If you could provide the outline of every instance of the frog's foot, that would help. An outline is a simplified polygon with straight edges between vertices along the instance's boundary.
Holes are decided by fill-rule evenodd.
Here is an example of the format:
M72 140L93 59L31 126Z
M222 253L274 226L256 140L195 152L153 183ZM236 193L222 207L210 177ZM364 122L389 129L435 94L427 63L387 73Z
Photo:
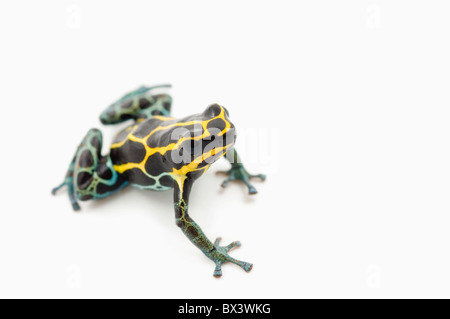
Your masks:
M247 185L249 194L257 194L257 191L255 187L250 183L250 179L253 178L258 178L262 180L263 182L266 178L266 175L262 174L258 174L254 175L248 173L244 166L240 165L238 166L232 166L231 170L225 171L219 171L218 174L223 174L228 175L228 178L220 185L224 188L227 186L230 181L239 180L243 182Z
M56 187L52 189L52 195L56 195L57 192L63 187L67 185L68 189L68 193L71 204L74 211L79 211L80 209L80 207L77 201L73 184L73 179L71 178L67 178L63 183Z
M56 187L52 189L51 193L53 194L51 195L56 195L56 194L60 189L66 185L66 182L63 182L63 183Z
M213 275L214 277L219 278L222 276L222 271L221 267L223 263L229 262L233 263L239 266L247 272L248 272L252 269L253 265L250 263L237 260L229 256L228 253L231 250L236 247L238 247L242 244L238 241L235 241L227 246L219 246L219 242L222 241L220 237L215 240L214 245L216 250L210 258L215 262L216 266Z

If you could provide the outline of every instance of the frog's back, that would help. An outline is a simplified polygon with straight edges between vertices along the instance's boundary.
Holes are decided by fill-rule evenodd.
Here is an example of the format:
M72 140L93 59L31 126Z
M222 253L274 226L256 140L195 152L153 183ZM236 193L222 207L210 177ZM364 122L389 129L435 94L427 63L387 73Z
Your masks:
M111 146L111 158L116 171L126 176L130 184L144 189L161 190L167 190L173 188L173 180L169 175L171 168L165 162L164 154L161 154L159 148L167 145L170 141L170 137L165 134L164 128L177 121L175 119L161 116L154 116L149 119L137 123L126 128L116 135Z

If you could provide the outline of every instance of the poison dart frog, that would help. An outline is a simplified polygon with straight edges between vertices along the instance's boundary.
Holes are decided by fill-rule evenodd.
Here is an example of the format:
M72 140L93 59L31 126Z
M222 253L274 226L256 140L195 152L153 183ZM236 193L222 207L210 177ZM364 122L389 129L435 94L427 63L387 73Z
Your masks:
M252 269L252 264L232 258L228 253L232 249L241 245L238 240L226 246L219 246L221 238L217 238L214 243L210 241L200 227L190 216L188 212L189 196L194 182L207 171L210 165L222 157L228 158L232 168L224 173L229 176L221 185L225 188L230 181L237 180L247 184L249 194L258 193L248 180L252 178L266 179L264 174L250 175L242 164L234 147L236 138L235 126L230 122L228 109L218 104L212 104L201 113L177 119L170 116L172 97L167 94L154 94L156 88L167 88L171 85L160 85L151 87L141 87L127 94L109 106L100 116L100 120L104 125L116 124L131 119L134 123L118 133L114 139L108 155L102 155L102 133L97 129L90 129L78 147L62 184L52 190L53 195L63 186L67 186L69 197L74 211L81 209L76 199L83 201L107 197L129 185L144 189L159 191L174 190L174 207L176 224L194 245L215 263L214 277L222 277L222 264L229 262L236 264L248 272Z

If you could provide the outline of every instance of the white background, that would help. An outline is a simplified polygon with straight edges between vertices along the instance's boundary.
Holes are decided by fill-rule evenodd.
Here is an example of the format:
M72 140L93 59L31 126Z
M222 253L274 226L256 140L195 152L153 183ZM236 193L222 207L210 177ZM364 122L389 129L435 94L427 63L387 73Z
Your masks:
M54 1L3 1L0 5L1 198L0 219L0 297L100 297L207 298L392 297L449 297L450 188L449 1L172 1ZM49 191L62 180L75 148L90 127L100 127L104 134L104 153L118 127L101 127L97 117L108 104L133 88L160 83L173 83L173 115L179 117L199 112L215 101L227 107L238 130L237 146L250 172L268 174L266 183L254 182L260 194L250 198L241 184L231 184L224 191L220 187L222 179L213 173L228 166L225 161L219 162L194 185L189 212L212 240L222 235L224 244L240 239L242 247L232 252L234 257L255 263L250 274L231 264L223 267L224 276L219 280L212 278L214 266L175 226L171 192L160 193L128 189L105 200L82 203L81 213L72 212L65 190L53 198Z

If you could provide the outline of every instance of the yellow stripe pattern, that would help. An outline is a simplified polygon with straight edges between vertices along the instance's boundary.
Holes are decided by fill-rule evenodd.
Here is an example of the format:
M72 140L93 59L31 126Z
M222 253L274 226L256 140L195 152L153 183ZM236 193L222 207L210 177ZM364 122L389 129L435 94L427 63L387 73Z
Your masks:
M150 156L158 152L162 155L169 151L177 150L183 142L187 140L200 140L211 136L207 129L208 123L214 120L219 119L223 120L226 125L225 128L217 135L222 136L230 129L231 125L225 118L225 110L221 107L221 113L217 116L208 120L196 120L185 122L178 122L167 125L160 125L153 130L146 136L142 138L139 138L133 135L133 134L139 126L139 123L131 127L130 126L130 131L125 139L120 142L112 144L111 149L117 149L124 145L127 140L130 140L142 144L145 148L146 154L143 160L139 163L129 163L114 165L114 169L119 173L123 173L128 170L137 168L147 175L145 165ZM202 125L203 133L201 136L189 137L180 138L176 143L172 143L166 146L154 147L149 147L147 141L157 132L164 131L176 127L190 126L191 125ZM209 166L198 169L199 164L212 156L222 153L221 156L225 155L226 149L232 145L230 144L224 147L217 147L203 154L195 159L191 162L185 165L178 170L174 168L172 172L168 172L178 184L183 184L184 178L183 178L187 173L199 170L204 170L205 173ZM175 118L160 116L154 116L151 118L160 120L163 123L173 120Z

